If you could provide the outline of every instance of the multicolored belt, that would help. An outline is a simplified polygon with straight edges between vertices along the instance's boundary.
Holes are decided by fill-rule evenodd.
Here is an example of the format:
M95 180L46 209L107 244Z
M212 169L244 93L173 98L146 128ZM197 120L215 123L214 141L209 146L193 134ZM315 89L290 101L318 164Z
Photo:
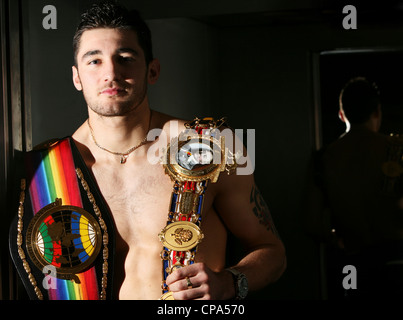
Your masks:
M112 269L111 252L114 244L110 236L113 232L113 224L102 198L71 138L60 140L45 144L26 154L25 161L25 178L21 180L21 188L17 220L12 224L10 239L12 257L31 299L68 300L94 300L111 298L111 289Z
M164 159L165 170L174 182L171 201L169 209L167 225L159 234L159 238L163 245L161 253L162 265L162 293L161 300L173 300L173 296L166 284L166 279L174 270L194 263L198 245L204 237L201 227L203 204L205 192L209 182L213 183L217 182L220 173L226 169L229 174L235 169L236 165L234 158L225 146L225 140L218 129L225 123L225 119L215 120L211 118L197 119L185 124L186 129L177 137L173 139L167 149Z

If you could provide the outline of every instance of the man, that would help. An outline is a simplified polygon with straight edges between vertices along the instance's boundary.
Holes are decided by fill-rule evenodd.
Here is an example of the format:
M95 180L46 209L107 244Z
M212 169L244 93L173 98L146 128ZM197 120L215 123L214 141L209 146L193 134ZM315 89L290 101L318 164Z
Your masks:
M82 92L87 103L89 117L72 136L86 165L90 170L113 218L116 232L116 247L114 269L114 297L121 299L159 299L161 295L162 269L161 251L162 245L158 236L167 223L167 216L173 189L173 182L165 172L162 164L149 161L148 152L164 136L168 142L183 130L185 122L150 109L147 94L147 86L157 82L160 72L159 61L152 56L150 31L136 12L128 12L117 4L107 3L95 5L84 14L74 37L74 52L75 64L72 68L74 86ZM257 290L277 280L284 271L286 263L284 247L276 232L266 205L256 186L252 175L229 175L221 174L217 183L209 184L204 197L202 217L203 240L198 246L195 263L173 269L166 279L166 284L175 299L230 299L239 296L239 288L234 274L242 274L246 277L250 291ZM238 237L247 248L248 254L229 271L224 264L228 230ZM153 129L161 129L161 135L154 141L146 141L147 133ZM182 232L179 227L174 234Z
M337 277L343 276L342 271L345 265L352 265L357 269L357 290L349 290L345 293L349 296L367 297L376 294L386 295L387 282L386 278L391 269L385 270L385 265L401 258L397 248L403 236L403 218L397 195L387 186L389 178L385 175L388 158L393 152L393 139L379 132L382 116L380 100L377 87L364 78L358 77L349 81L341 92L339 117L346 125L346 132L336 141L324 148L319 161L317 187L313 193L310 213L311 217L306 223L312 234L329 243L333 243L340 249L338 257L342 257L343 261L337 261L339 269L334 271ZM337 287L342 289L342 279L336 283ZM329 263L330 268L335 264Z

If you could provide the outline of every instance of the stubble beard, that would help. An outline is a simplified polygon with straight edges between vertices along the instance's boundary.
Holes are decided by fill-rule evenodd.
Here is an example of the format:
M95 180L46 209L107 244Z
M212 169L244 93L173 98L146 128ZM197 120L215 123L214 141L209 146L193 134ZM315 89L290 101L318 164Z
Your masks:
M111 96L110 101L106 102L92 101L90 100L96 100L90 98L86 96L86 92L84 89L83 92L84 98L88 106L92 111L100 116L105 117L113 117L124 116L132 112L138 108L138 106L142 104L146 97L147 91L147 83L145 80L141 86L142 87L136 87L130 97L126 100L116 100ZM137 91L136 89L140 89Z

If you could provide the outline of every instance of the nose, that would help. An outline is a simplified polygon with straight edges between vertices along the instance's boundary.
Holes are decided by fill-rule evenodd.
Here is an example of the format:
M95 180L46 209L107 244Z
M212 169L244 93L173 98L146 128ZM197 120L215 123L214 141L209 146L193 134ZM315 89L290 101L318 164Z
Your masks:
M118 63L112 59L108 61L105 61L104 64L104 82L107 82L119 80L121 75L120 76L120 71Z

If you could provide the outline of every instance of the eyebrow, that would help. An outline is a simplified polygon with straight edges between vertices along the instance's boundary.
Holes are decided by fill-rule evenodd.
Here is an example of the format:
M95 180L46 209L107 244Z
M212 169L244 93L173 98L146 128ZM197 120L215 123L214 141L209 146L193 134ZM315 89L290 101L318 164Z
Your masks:
M91 50L87 52L82 56L81 60L83 60L88 57L95 55L102 54L102 51L100 50Z
M117 51L117 53L130 53L136 56L140 56L139 55L138 51L137 51L134 49L128 47L126 48L119 48Z
M122 53L130 53L136 56L139 56L139 53L135 50L131 48L125 47L124 48L120 48L115 51L119 54ZM83 60L91 56L98 55L102 55L102 51L100 50L91 50L87 52L82 56L81 60Z

